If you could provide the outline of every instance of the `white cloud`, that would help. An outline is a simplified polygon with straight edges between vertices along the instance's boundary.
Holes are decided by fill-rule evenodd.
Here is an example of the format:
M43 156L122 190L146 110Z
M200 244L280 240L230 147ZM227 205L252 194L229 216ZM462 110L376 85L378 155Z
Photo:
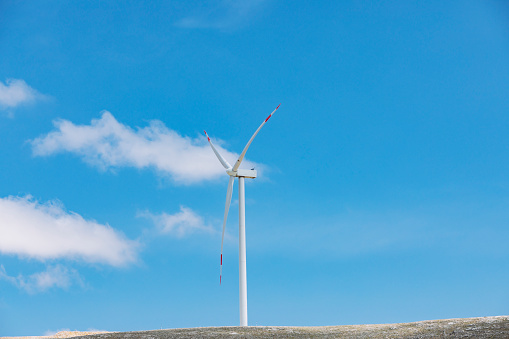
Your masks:
M20 105L30 103L46 98L46 96L40 93L34 89L27 85L25 81L21 79L8 79L4 85L1 81L0 84L0 108L14 108Z
M45 291L52 288L61 288L66 289L70 287L73 283L77 283L83 286L83 283L77 271L73 269L69 269L61 265L49 266L47 267L46 271L33 274L27 277L20 275L16 277L10 276L6 273L4 266L0 264L0 280L3 279L24 290L31 294Z
M41 204L29 197L9 197L0 199L0 253L32 258L42 261L50 259L65 259L82 260L89 263L98 263L116 266L124 266L137 260L138 242L128 239L120 232L107 225L103 225L91 220L86 220L78 214L71 212L66 212L58 202L53 201Z
M170 175L175 182L187 184L216 178L225 175L224 169L218 161L204 137L199 137L194 139L183 136L165 126L162 122L155 120L151 121L149 126L135 130L118 122L110 112L104 111L100 119L93 119L90 125L76 125L66 120L60 120L53 122L57 130L31 141L34 155L39 156L46 156L61 152L69 152L77 154L82 157L85 161L102 169L129 166L137 168L154 168L161 173ZM238 154L232 153L217 145L218 151L232 164L236 161ZM243 160L243 167L250 168L256 166L251 161Z
M180 206L180 212L173 214L168 214L164 212L158 215L155 215L149 212L140 213L139 216L146 217L152 219L154 223L161 233L168 234L181 238L192 233L200 232L211 233L215 232L211 226L205 225L202 217L189 208L184 206Z
M260 11L265 0L223 0L215 2L208 8L201 3L200 6L193 15L185 17L175 23L177 27L192 29L203 29L207 28L218 29L228 29L237 28L242 25L245 25L254 15Z

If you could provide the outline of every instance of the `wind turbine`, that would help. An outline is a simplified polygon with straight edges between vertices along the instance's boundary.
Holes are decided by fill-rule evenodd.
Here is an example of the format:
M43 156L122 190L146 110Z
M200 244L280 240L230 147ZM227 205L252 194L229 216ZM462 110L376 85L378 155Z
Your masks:
M239 169L241 163L250 145L260 130L276 111L280 105L278 105L274 111L265 119L255 132L246 145L233 167L224 159L216 149L206 131L204 131L210 145L213 151L229 176L229 181L227 190L221 244L220 281L221 285L222 273L222 259L223 247L225 228L233 191L234 178L237 177L239 182L239 300L240 326L248 326L247 307L247 288L246 265L245 225L245 198L244 179L249 178L254 179L257 175L256 170Z

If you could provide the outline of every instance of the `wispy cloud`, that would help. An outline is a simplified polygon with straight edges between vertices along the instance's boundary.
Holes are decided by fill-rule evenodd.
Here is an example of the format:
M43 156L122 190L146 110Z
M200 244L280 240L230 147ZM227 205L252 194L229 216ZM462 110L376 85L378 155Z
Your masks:
M180 206L180 211L174 214L168 214L164 212L160 214L153 214L147 211L138 214L141 217L145 217L151 219L154 223L159 231L164 234L168 234L176 237L181 238L190 234L199 232L212 233L214 232L213 227L205 224L203 218L191 209L184 206Z
M488 207L476 202L441 203L437 205L422 205L405 209L383 210L349 210L333 216L324 217L317 215L312 221L304 222L297 220L286 225L268 226L272 236L250 240L258 250L292 252L296 255L321 255L346 257L378 253L430 249L455 255L472 254L499 257L509 253L506 240L509 236L509 230L506 226L509 219L509 202L503 201L491 202Z
M43 100L47 98L47 97L31 87L27 85L25 81L21 79L9 79L4 83L0 82L0 109L14 108L24 104L29 104L39 100Z
M101 118L92 120L91 125L76 125L66 120L59 120L54 122L56 130L31 141L34 155L39 156L46 156L62 152L68 152L77 154L85 161L104 170L117 167L154 168L160 173L168 175L177 183L189 184L217 178L225 174L224 169L218 161L206 141L205 137L199 137L194 139L184 136L166 127L162 122L155 120L150 122L149 126L135 130L117 121L110 112L104 111ZM218 150L226 159L232 163L237 159L238 154L230 152L218 145ZM244 160L243 167L255 167L254 163Z
M0 198L0 253L32 258L42 261L53 259L63 259L80 260L90 263L97 263L115 266L124 266L137 260L138 242L128 239L120 232L107 225L103 225L91 220L87 220L75 213L65 211L62 205L57 201L52 201L42 204L29 197L16 197L10 196L6 198Z
M300 255L328 255L345 257L363 255L367 253L377 253L387 251L404 249L426 241L433 235L427 233L427 225L423 219L403 213L375 213L368 211L350 211L338 216L326 217L319 215L309 221L302 222L298 221L275 227L269 227L271 235L254 245L267 250L279 250L284 248L288 251L294 251Z
M236 1L230 0L224 0L220 1L214 1L211 6L199 6L192 15L183 18L176 22L177 27L193 29L204 29L208 28L215 29L233 29L245 24L255 15L261 10L264 0L240 0Z
M16 277L8 275L3 265L0 265L0 280L5 280L31 294L43 292L52 288L58 288L67 289L73 284L83 285L82 280L77 271L73 269L69 269L61 265L48 266L46 270L42 272L35 273L27 277L20 274Z

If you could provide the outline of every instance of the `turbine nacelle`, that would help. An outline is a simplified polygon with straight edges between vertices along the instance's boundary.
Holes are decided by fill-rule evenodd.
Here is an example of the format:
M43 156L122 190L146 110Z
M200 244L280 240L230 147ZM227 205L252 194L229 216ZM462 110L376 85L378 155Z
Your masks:
M236 171L234 171L230 169L226 170L226 172L229 176L234 177L239 177L252 178L252 179L256 178L257 174L257 171L255 170L239 169Z

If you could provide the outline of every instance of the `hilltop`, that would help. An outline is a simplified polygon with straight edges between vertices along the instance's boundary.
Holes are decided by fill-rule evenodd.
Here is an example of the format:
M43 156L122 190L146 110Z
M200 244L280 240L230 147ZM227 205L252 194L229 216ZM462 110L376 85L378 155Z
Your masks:
M417 339L426 338L476 338L480 339L487 338L509 338L509 316L496 316L490 317L449 319L393 324L333 326L311 327L262 326L250 327L215 327L159 330L132 332L111 332L77 337L73 339L117 339L121 338L142 339L204 338L330 338L413 338Z

